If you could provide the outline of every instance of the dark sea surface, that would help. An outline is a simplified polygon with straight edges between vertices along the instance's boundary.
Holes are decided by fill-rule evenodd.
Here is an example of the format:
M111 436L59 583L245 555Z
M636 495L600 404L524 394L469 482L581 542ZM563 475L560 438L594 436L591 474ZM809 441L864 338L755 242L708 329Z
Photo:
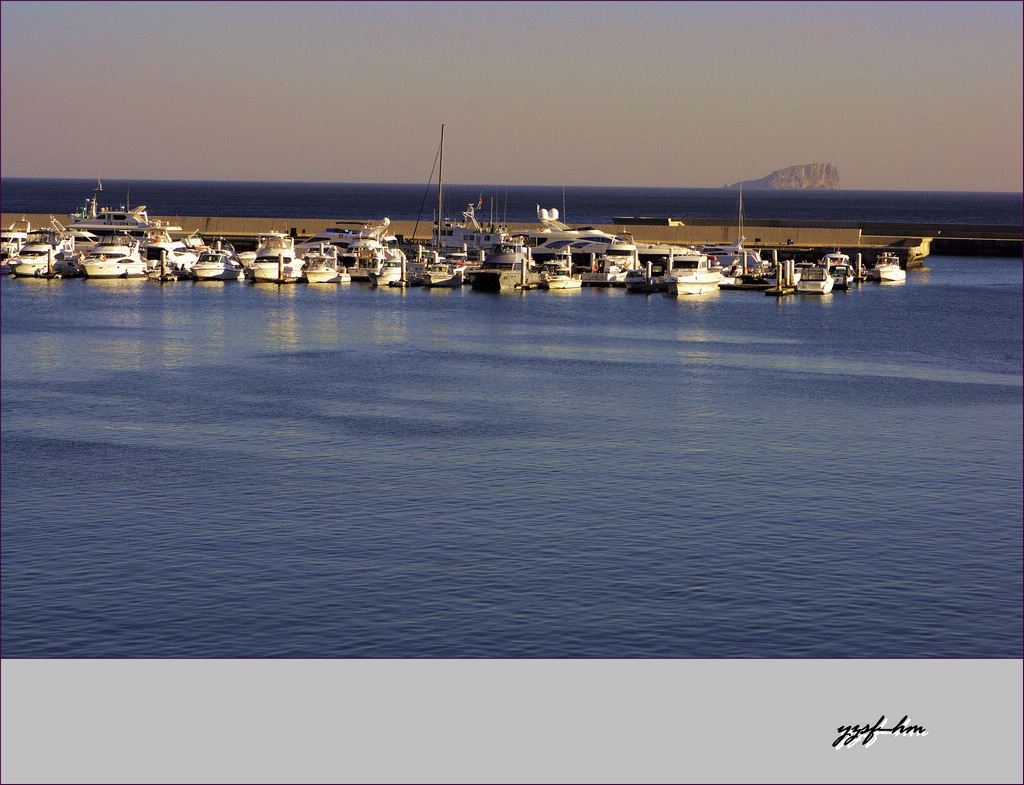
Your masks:
M171 216L268 217L299 217L360 220L387 216L394 220L433 220L437 202L437 184L361 184L103 180L100 205L146 205L150 215ZM524 223L537 222L537 207L558 208L563 220L573 224L611 224L616 216L713 218L731 220L738 217L738 190L725 189L460 185L446 183L443 190L445 218L458 218L468 204L482 204L477 215L499 221ZM1019 225L1022 219L1022 193L969 192L825 191L745 191L742 197L745 220L788 220ZM3 213L74 213L93 197L97 180L3 178L0 182L0 199Z
M2 654L3 658L1005 658L1022 652L1022 262L1018 259L931 257L902 284L868 284L822 297L774 297L736 291L681 298L606 290L496 294L459 290L135 281L0 279L2 358ZM950 221L928 196L906 197L893 220ZM999 223L1001 195L950 195L983 223ZM231 215L232 208L193 183L195 206L179 213ZM14 185L3 179L3 211L38 212ZM286 216L284 203L252 197L253 215ZM94 182L73 181L67 210L80 206ZM167 202L137 190L153 214L176 214ZM390 212L378 201L342 212L374 216ZM645 204L624 202L622 213L654 212ZM257 185L220 184L242 197ZM307 216L313 192L294 203Z

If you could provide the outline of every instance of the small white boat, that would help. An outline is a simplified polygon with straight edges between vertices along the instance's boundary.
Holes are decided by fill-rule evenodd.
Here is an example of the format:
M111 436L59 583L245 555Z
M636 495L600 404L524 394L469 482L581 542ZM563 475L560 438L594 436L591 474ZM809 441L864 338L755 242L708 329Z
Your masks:
M199 260L191 268L192 277L197 281L235 281L240 280L244 277L243 268L231 244L214 243L214 247L200 254Z
M302 271L306 281L311 284L320 283L347 283L351 281L351 277L344 266L340 262L337 246L325 243L321 243L319 247L306 253L303 257Z
M461 261L453 261L441 256L435 251L429 253L426 259L423 276L423 285L427 287L444 288L454 288L462 286L465 282L465 270L467 265Z
M687 255L679 259L670 256L670 268L665 277L667 294L675 295L698 295L717 290L724 277L721 273L710 268L710 260L705 253L698 256Z
M801 269L800 277L795 286L795 292L803 294L829 294L833 289L835 281L828 268L824 264L806 266Z
M834 288L844 290L851 288L856 283L856 270L850 261L850 257L846 254L836 252L827 254L822 257L821 264L827 267L834 280Z
M624 285L628 292L648 294L659 292L667 292L668 284L665 274L660 271L656 271L652 262L648 262L645 267L629 270L626 275Z
M874 280L880 282L897 282L906 280L906 271L901 268L898 257L893 252L883 252L876 258L875 265L867 271L867 276L870 280Z
M555 253L554 257L545 262L541 266L541 286L550 290L567 290L578 289L582 287L582 275L572 273L572 255L570 246L566 245Z
M581 283L585 286L611 287L624 285L627 272L633 265L627 260L623 260L618 257L603 254L595 256L589 268L581 273Z
M582 285L582 274L573 274L570 267L563 262L545 262L541 268L542 286L550 290L567 290L580 289Z
M402 279L403 271L403 264L402 260L392 259L383 262L377 270L368 270L367 274L371 283L375 287L380 287L387 286Z

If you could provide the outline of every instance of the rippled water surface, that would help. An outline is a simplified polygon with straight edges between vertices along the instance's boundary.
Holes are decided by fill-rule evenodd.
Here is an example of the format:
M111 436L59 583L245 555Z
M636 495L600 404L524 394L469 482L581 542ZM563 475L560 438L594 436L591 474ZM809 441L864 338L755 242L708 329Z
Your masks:
M901 285L870 284L824 297L769 298L752 291L679 298L611 290L493 295L463 290L376 290L361 286L2 280L2 652L4 657L672 657L1019 657L1021 652L1022 395L1021 260L933 257Z

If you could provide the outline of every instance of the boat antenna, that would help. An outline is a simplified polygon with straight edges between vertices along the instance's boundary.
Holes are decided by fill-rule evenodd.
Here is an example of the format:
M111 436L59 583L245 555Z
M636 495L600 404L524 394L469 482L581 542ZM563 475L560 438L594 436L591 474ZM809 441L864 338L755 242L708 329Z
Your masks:
M563 183L562 190L562 221L565 222L566 218L565 195L565 187Z

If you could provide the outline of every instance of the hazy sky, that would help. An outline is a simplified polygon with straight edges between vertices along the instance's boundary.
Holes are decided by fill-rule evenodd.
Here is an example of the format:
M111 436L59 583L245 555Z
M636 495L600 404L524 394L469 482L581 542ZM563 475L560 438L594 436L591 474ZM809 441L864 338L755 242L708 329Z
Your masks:
M844 189L1022 191L1022 2L762 2L27 2L4 0L1 5L0 114L3 176L165 179L428 183L444 123L444 180L464 184L716 187L806 162L833 163Z

